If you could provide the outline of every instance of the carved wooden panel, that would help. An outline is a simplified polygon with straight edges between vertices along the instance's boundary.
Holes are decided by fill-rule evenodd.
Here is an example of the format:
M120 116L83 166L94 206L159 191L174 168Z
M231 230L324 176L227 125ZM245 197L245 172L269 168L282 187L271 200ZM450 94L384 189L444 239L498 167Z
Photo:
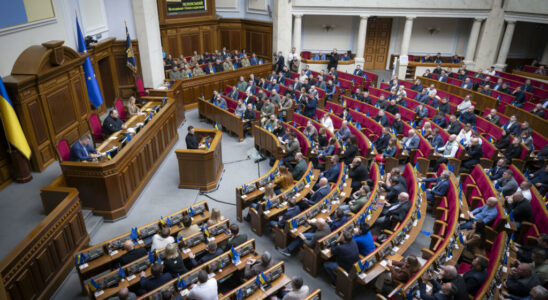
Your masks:
M45 281L46 282L52 279L50 278L55 275L56 267L56 266L52 258L52 252L46 248L37 256L37 260L40 270L40 272Z
M176 54L181 52L181 50L179 46L178 40L176 35L171 35L167 37L168 41L168 48L166 52L166 56L170 54L174 56L176 56L178 55Z
M76 99L75 99L78 104L78 108L80 116L87 116L88 113L90 109L89 102L86 95L83 94L82 84L79 80L73 82L73 88L76 95Z
M375 22L372 22L372 18L368 20L366 37L364 58L365 60L363 68L368 69L384 69L386 64L389 45L390 41L392 18L377 18Z
M177 56L182 53L185 56L190 56L192 55L194 50L198 51L198 53L201 53L200 38L200 34L198 33L194 33L196 34L188 34L180 35L181 52L178 53Z
M202 48L204 52L206 51L210 52L214 50L214 44L211 35L209 31L202 31Z
M60 133L71 125L76 121L76 117L74 113L74 108L72 99L70 91L68 86L62 86L57 89L51 93L45 94L45 100L51 117L51 121L53 126L53 133L56 135Z
M34 100L26 104L28 113L34 130L36 141L39 145L47 141L48 137L46 130L46 125L42 116L40 106L35 98Z

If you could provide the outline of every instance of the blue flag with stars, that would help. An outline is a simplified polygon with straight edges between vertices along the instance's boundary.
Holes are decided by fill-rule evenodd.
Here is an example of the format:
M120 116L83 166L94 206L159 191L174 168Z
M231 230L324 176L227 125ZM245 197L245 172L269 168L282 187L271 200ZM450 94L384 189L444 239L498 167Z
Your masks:
M87 56L83 64L86 85L89 99L93 106L97 108L103 103L103 99L96 77L90 58ZM78 19L76 17L77 32L78 38L77 36L78 46L78 52L85 54L87 54L87 51L83 34L79 25Z

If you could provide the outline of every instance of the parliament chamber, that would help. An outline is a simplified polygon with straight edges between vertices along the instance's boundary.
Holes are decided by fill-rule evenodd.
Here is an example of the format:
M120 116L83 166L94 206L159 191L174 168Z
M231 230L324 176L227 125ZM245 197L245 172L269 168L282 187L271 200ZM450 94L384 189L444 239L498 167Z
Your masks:
M380 3L373 1L165 0L31 1L15 0L5 3L0 25L1 60L0 69L0 234L0 299L187 299L191 300L240 299L435 299L439 300L490 299L548 299L548 8L548 2L509 0L452 1L390 0Z

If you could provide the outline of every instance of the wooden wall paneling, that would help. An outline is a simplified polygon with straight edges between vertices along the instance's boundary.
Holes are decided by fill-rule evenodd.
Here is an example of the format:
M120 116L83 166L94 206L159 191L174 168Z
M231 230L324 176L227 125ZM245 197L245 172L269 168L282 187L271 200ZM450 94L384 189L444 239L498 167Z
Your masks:
M112 48L112 54L113 58L112 62L114 65L113 69L117 72L114 81L118 83L115 85L117 92L117 96L127 100L131 96L135 96L136 94L135 73L126 66L126 56L125 52L126 42L125 40L114 41ZM141 74L141 65L138 45L138 41L132 39L132 46L135 57L136 58L137 70L136 74Z

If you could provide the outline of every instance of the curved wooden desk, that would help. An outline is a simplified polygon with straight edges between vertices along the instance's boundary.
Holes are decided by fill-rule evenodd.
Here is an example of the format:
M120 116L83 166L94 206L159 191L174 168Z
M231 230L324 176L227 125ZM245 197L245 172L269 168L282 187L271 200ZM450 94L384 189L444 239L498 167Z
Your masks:
M114 220L126 215L160 164L178 139L176 119L176 109L174 99L167 97L167 102L131 139L124 148L120 146L119 138L125 135L128 130L122 130L115 133L96 149L105 153L117 146L118 150L117 154L109 160L101 160L97 162L75 162L67 161L60 164L65 179L68 186L77 188L84 207L93 209L94 214L103 216L106 220ZM133 116L125 123L128 128L136 127L138 123L143 123L146 116ZM161 101L150 101L142 107L144 111L161 105Z
M222 160L222 149L221 144L222 132L215 129L195 129L195 133L198 138L203 140L210 136L210 147L207 149L176 149L175 152L177 157L179 168L179 175L180 179L179 188L198 188L201 190L210 190L215 188L222 172L224 167Z

